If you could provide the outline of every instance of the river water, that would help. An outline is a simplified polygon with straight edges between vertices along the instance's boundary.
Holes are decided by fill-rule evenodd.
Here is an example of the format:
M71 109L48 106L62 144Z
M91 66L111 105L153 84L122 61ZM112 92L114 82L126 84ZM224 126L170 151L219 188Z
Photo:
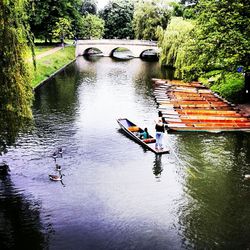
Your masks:
M148 127L150 133L154 135L154 120L157 115L157 107L152 94L152 77L167 77L156 62L147 62L137 59L126 61L119 61L109 58L103 58L88 60L80 57L66 69L36 91L33 110L34 124L30 131L20 134L14 145L8 147L8 152L0 157L10 165L11 172L8 177L0 179L0 249L163 249L250 249L250 180L244 180L244 174L250 173L250 135L243 133L224 133L220 134L192 133L166 134L163 142L170 148L170 154L159 156L145 150L121 132L116 121L117 118L126 117L142 127ZM63 183L50 181L48 175L57 173L55 169L55 163L62 165ZM62 158L57 158L56 163L51 156L58 147L63 147Z

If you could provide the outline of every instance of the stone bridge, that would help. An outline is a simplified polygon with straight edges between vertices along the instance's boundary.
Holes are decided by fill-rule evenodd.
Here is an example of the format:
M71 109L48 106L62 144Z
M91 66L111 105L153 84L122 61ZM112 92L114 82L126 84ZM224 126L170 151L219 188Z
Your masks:
M118 48L126 48L132 53L133 57L141 57L143 53L144 52L149 50L159 54L159 50L156 42L143 40L138 40L116 39L103 39L101 40L78 40L76 46L76 57L79 56L87 54L90 49L97 49L101 51L103 56L110 56L112 57L114 51Z

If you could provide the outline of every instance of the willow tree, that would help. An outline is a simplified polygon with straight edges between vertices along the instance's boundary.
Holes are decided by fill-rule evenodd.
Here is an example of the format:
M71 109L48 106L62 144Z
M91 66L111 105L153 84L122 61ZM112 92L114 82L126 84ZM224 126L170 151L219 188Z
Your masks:
M33 95L32 88L30 84L31 80L30 70L27 63L29 53L28 52L29 49L27 43L28 31L25 24L26 20L26 15L24 11L24 7L26 0L0 0L0 53L1 57L0 64L0 108L1 112L4 111L12 112L19 116L27 117L31 117L31 107Z
M175 77L179 78L183 78L183 69L186 64L186 60L188 60L187 55L187 49L192 44L192 40L190 35L194 27L193 21L188 20L184 20L180 17L174 17L171 21L166 30L161 29L163 28L158 27L157 31L158 39L158 44L161 49L160 62L162 65L166 65L175 68Z
M151 0L147 1L139 0L136 4L133 19L133 27L135 34L136 39L155 40L157 39L156 30L158 26L163 28L161 29L166 29L167 26L171 17L171 10L170 12L169 7L165 2L167 1L155 0Z

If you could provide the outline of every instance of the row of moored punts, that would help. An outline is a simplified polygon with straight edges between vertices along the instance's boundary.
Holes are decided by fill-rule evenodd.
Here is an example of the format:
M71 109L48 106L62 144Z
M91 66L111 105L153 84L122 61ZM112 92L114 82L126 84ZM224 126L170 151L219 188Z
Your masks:
M227 101L210 90L198 82L187 83L177 80L169 81L171 80L153 79L154 85L155 85L154 92L155 99L158 104L158 109L162 112L168 127L169 131L200 131L211 132L234 131L241 131L250 132L250 118L245 114L236 109L235 105Z

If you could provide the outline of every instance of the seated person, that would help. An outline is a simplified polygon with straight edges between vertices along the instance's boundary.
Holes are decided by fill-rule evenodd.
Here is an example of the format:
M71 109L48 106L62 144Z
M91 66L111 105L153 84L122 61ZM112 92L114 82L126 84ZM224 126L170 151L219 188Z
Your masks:
M146 127L142 133L140 133L140 138L143 139L148 139L149 137L148 129Z

